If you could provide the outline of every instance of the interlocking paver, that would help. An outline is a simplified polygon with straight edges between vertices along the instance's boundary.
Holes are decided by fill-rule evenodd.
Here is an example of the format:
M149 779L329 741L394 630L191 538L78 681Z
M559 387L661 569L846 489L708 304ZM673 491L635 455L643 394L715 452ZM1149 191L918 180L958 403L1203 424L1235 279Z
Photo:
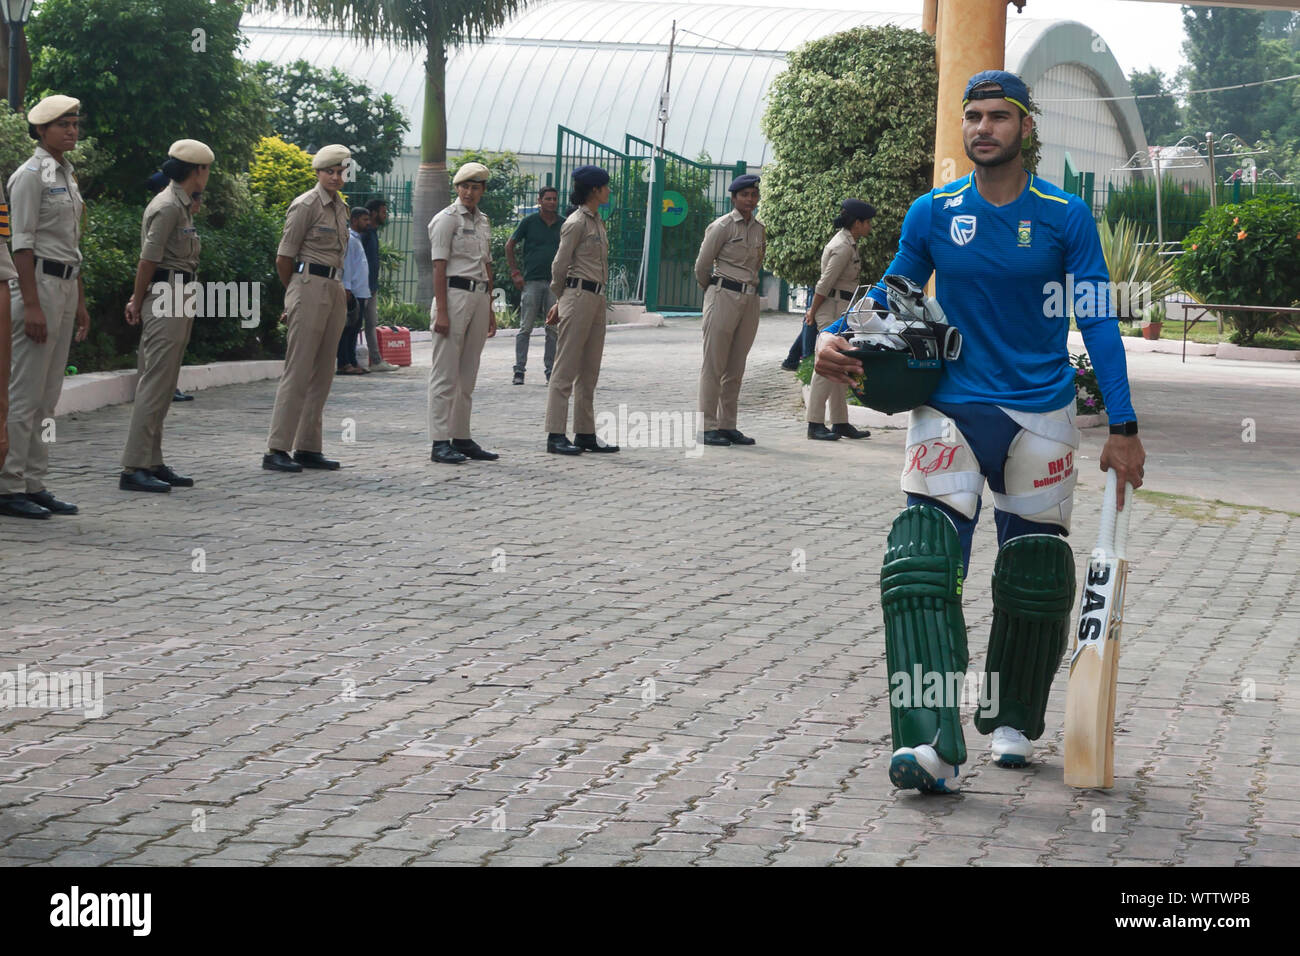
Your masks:
M489 341L475 403L475 436L504 454L494 465L431 466L423 440L424 368L337 383L327 411L327 441L346 467L335 474L271 475L257 468L274 382L212 390L168 416L168 455L200 477L196 488L154 500L119 494L110 470L87 464L114 460L130 409L116 406L61 421L51 486L83 507L76 519L3 525L7 608L0 634L0 670L77 669L103 673L105 715L26 709L0 713L0 862L130 865L566 865L1299 864L1300 713L1294 704L1300 512L1289 478L1300 430L1283 410L1300 377L1283 368L1245 371L1150 356L1129 357L1154 488L1282 508L1282 512L1144 499L1135 528L1117 718L1116 788L1107 794L1069 792L1061 778L1064 679L1055 682L1037 764L1024 772L989 767L985 742L968 725L964 796L928 799L894 792L885 777L890 745L882 627L874 578L886 529L901 503L896 488L903 434L878 430L868 442L807 443L794 379L775 367L795 329L791 318L764 318L742 396L743 428L760 439L753 449L626 448L620 455L562 460L541 451L542 386L509 387L512 340ZM690 412L699 360L699 322L672 320L667 328L610 334L596 406L604 412ZM982 667L990 616L991 533L980 531L965 600L974 669ZM1096 530L1098 434L1086 433L1072 544L1083 548ZM1252 447L1239 442L1241 417L1254 417L1271 440ZM344 417L357 422L356 445L334 443ZM208 570L190 570L199 546Z

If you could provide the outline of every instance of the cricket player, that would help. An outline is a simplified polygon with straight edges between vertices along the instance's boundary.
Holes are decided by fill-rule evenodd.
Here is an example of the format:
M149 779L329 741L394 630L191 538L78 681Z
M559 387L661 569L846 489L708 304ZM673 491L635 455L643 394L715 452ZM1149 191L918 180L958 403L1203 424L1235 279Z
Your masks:
M999 766L1024 767L1041 735L1050 686L1063 654L1075 589L1073 552L1063 539L1069 532L1080 435L1074 425L1075 383L1066 343L1071 309L1091 357L1110 416L1110 434L1099 465L1116 471L1119 485L1141 486L1145 456L1130 399L1123 343L1108 293L1110 280L1088 205L1023 169L1021 146L1032 130L1028 90L1018 75L986 70L970 78L963 100L963 143L974 172L917 198L905 216L898 252L888 271L922 286L935 275L937 300L962 341L959 358L945 363L930 397L911 410L901 484L909 505L891 526L881 577L894 747L889 776L896 787L943 793L955 792L966 751L952 676L963 677L969 659L960 597L986 480L993 494L999 548L993 575L993 620L986 660L987 705L975 717L976 730L992 736L992 757ZM832 381L849 383L863 372L863 362L847 355L843 318L819 336L815 370ZM878 285L871 296L883 309L888 299ZM1074 302L1061 304L1061 289L1076 289Z

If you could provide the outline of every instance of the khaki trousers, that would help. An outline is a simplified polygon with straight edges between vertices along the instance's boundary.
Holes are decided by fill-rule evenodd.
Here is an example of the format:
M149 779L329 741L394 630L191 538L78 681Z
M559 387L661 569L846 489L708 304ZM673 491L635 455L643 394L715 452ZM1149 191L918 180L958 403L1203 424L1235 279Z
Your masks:
M846 386L831 382L814 371L810 384L810 395L807 407L807 421L811 423L842 424L848 422L848 412ZM814 317L819 333L829 327L837 318L844 301L837 296L826 300ZM827 421L827 406L829 402L829 421Z
M25 310L16 282L11 284L12 357L7 425L10 449L0 476L0 494L36 493L45 489L44 480L48 472L49 445L43 440L43 421L52 418L62 390L70 347L74 335L78 292L77 279L59 279L38 269L35 276L38 299L47 324L47 337L45 343L37 344L25 334Z
M433 332L432 359L427 394L430 441L469 440L472 398L491 315L491 298L484 292L449 288L447 297L450 329L446 336Z
M594 394L599 376L606 331L606 296L580 289L566 288L559 301L559 317L556 353L548 390L545 426L548 434L566 434L569 400L572 393L574 433L588 435L595 434Z
M341 282L303 272L292 274L286 296L288 334L284 367L276 395L268 441L269 450L322 452L323 410L334 378L339 340L346 320L346 295Z
M124 470L152 469L164 463L162 448L163 423L171 407L186 347L191 334L194 318L192 312L197 304L195 295L183 296L178 289L178 283L173 283L166 295L170 297L168 315L155 315L159 297L151 294L145 298L141 308L141 338L138 350L138 376L131 419L122 460Z
M757 295L747 295L711 285L705 292L703 311L703 359L699 385L699 410L703 420L703 431L736 428L738 399L748 354L757 333L759 317L759 299Z

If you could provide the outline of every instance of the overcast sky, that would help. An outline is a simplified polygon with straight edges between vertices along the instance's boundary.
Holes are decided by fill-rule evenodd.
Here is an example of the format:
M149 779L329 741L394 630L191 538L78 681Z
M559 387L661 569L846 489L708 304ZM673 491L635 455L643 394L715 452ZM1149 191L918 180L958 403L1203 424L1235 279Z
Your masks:
M1130 0L1027 0L1022 17L1038 19L1068 19L1082 22L1098 32L1110 47L1126 76L1134 69L1144 69L1154 64L1171 77L1182 62L1181 47L1183 36L1180 6L1176 3L1142 2ZM920 13L923 6L922 0L805 0L808 8ZM748 6L775 6L786 7L800 5L797 0L716 0L725 3L742 3ZM1009 24L1018 16L1014 7L1008 7Z

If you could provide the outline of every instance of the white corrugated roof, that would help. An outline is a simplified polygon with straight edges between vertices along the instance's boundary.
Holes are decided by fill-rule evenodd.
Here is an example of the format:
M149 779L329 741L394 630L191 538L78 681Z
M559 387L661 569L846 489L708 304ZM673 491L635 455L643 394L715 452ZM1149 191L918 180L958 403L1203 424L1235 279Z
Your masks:
M772 81L786 66L785 54L808 41L861 25L920 28L920 16L911 14L630 0L545 0L531 4L484 43L454 50L447 67L448 146L452 151L469 148L537 155L554 154L558 124L620 149L626 133L657 141L657 112L673 20L678 22L666 147L691 158L705 152L716 162L744 161L757 168L773 158L758 125ZM394 97L413 122L406 144L418 147L424 88L424 52L381 43L369 48L307 20L280 14L246 14L240 24L250 41L242 56L286 64L302 58L321 68L336 67ZM1122 96L1129 90L1109 51L1091 51L1082 26L1015 16L1007 24L1007 68L1030 67L1040 77L1057 55L1078 60ZM1066 109L1084 122L1092 120L1077 109Z

